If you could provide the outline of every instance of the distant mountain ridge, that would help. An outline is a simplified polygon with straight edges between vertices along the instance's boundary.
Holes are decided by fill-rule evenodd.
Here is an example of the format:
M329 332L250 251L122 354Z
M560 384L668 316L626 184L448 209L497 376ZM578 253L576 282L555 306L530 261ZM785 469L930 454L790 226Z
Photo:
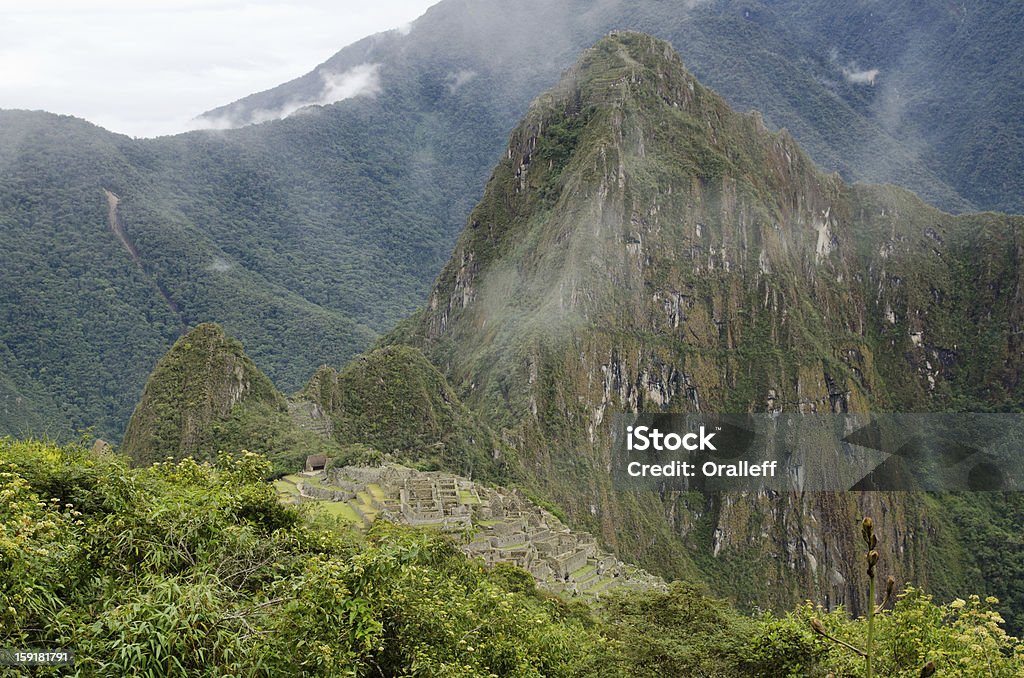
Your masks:
M283 390L294 391L323 363L341 365L421 304L515 124L530 101L570 65L578 52L611 29L636 27L670 39L695 73L740 109L761 109L768 127L785 126L823 168L840 170L846 179L886 181L910 187L935 204L957 212L982 207L1021 211L1021 120L1014 102L1020 97L1020 25L1016 6L984 3L965 10L949 3L875 3L722 1L659 3L444 0L417 21L407 35L391 32L361 40L302 78L212 112L214 118L286 110L297 102L320 101L329 78L370 66L376 80L371 92L275 121L234 130L199 132L151 140L131 140L66 116L10 111L0 113L0 223L7 239L0 255L0 350L7 352L0 370L14 399L0 423L0 433L50 432L62 438L89 426L106 439L118 440L150 367L187 327L214 320L244 341L254 359ZM119 196L118 215L142 262L136 266L108 226L105 190ZM876 71L873 84L856 74Z
M584 49L609 30L639 30L670 41L682 55L691 71L739 109L759 109L771 127L787 127L824 169L841 171L846 180L897 184L911 189L933 204L950 211L982 209L1024 212L1019 172L1024 127L1014 112L1023 86L1017 66L1022 61L1020 9L990 0L967 9L943 2L843 3L828 0L769 2L761 0L709 0L670 4L649 0L634 3L573 1L564 3L443 0L412 24L409 34L387 31L352 44L300 78L207 112L200 119L245 124L292 101L315 100L323 89L323 77L368 64L379 65L382 96L391 105L408 106L419 100L416 111L433 109L446 118L452 103L443 90L472 92L480 116L468 129L495 122L511 127L527 102L542 91ZM992 142L991 132L1007 140L1006 146ZM494 139L482 142L494 149Z

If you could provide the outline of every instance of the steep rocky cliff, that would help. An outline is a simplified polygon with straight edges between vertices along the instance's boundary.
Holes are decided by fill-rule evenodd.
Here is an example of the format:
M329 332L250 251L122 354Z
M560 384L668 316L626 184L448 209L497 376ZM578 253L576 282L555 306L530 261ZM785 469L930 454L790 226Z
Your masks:
M930 208L910 193L894 187L846 186L836 175L822 175L787 133L767 130L758 114L738 114L690 75L667 43L637 33L612 34L587 51L554 89L536 100L517 129L422 313L391 336L422 348L466 402L514 446L527 484L566 508L573 521L594 531L621 555L667 576L713 572L720 589L747 605L785 605L809 596L859 610L855 589L864 575L852 541L855 523L864 513L882 517L884 561L898 580L925 583L940 592L969 578L954 529L932 496L902 494L626 494L613 490L608 474L610 414L625 411L734 412L906 412L969 407L1008 408L1019 406L1022 317L1022 218L987 214L954 217Z

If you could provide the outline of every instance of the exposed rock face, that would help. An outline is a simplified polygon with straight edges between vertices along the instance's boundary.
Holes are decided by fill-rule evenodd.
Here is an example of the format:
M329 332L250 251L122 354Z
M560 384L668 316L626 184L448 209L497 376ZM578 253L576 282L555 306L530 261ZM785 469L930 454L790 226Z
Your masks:
M216 425L225 421L237 406L260 405L280 413L288 411L286 401L246 355L240 342L226 336L217 324L207 323L199 325L178 340L169 352L159 361L146 385L142 397L131 418L124 438L123 451L139 464L160 461L169 456L178 459L189 456L212 457L217 451L209 446L215 435Z
M461 398L518 449L521 472L532 486L567 509L572 520L591 529L620 554L668 577L713 571L723 590L746 604L787 605L810 595L858 611L862 566L853 540L860 515L875 515L889 572L902 581L925 583L960 557L946 521L927 497L894 495L623 495L609 486L608 414L617 411L743 412L778 411L806 413L933 410L983 402L1000 407L1017 400L1021 374L1022 281L1020 263L1024 219L989 214L954 217L929 208L910 193L891 187L845 186L837 176L822 176L786 132L769 132L757 114L739 115L687 73L667 44L639 34L613 34L588 51L553 90L536 101L517 130L415 326L394 336L419 346L442 369Z

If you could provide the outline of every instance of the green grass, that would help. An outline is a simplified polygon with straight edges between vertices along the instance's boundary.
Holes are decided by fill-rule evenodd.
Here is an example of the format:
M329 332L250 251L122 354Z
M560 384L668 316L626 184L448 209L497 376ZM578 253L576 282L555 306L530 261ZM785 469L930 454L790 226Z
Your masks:
M278 493L290 497L296 497L300 496L298 488L293 481L286 478L282 478L274 481L273 484Z
M498 547L502 550L513 550L523 548L529 543L524 541L525 542L520 542L500 547Z
M333 517L339 518L356 526L363 526L363 521L355 510L346 502L335 502L320 501L312 503L321 511Z
M576 570L571 572L571 576L577 581L581 581L589 577L592 572L596 572L596 566L591 564L587 564Z
M372 483L367 486L367 489L373 498L380 502L386 501L386 494L380 484Z

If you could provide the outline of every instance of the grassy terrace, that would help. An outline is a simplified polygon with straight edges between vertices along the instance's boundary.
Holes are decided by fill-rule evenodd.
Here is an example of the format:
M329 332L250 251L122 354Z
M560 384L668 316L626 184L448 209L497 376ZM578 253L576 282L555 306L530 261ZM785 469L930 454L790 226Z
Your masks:
M287 503L297 503L301 501L315 505L316 509L355 527L361 527L365 525L363 517L372 522L380 511L373 504L381 502L386 498L382 487L375 484L367 487L367 491L358 492L356 499L345 502L340 502L303 498L299 491L299 482L313 487L330 489L331 485L325 485L317 477L292 474L274 481L273 484L280 498Z
M352 506L347 502L339 502L317 501L316 504L318 509L329 515L340 519L355 526L362 526L363 520Z
M379 484L374 483L367 485L367 488L372 497L379 502L385 501L386 495L382 487Z

